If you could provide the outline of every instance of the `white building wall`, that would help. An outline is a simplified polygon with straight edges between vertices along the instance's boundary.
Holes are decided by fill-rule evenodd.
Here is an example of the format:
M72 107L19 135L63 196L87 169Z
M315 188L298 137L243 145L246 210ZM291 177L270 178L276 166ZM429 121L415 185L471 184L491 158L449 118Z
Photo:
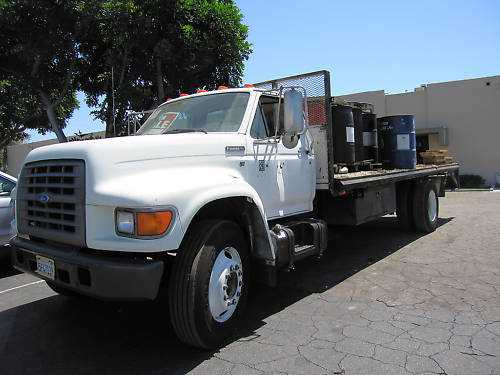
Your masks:
M7 147L7 173L13 176L18 177L20 171L26 157L30 151L36 148L57 143L57 139L52 139L50 140L41 141L37 142L27 143L12 145Z
M490 185L494 184L495 176L500 170L500 76L428 85L426 90L428 97L428 109L430 121L439 122L447 125L449 129L449 149L461 164L461 173L471 173L481 175Z

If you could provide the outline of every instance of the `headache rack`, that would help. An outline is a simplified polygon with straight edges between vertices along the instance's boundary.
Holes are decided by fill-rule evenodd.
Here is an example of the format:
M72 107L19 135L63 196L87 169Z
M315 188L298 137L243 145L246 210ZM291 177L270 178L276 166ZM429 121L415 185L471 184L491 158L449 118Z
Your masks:
M61 159L63 160L45 160L25 164L19 177L16 201L17 213L17 225L19 233L37 238L81 247L85 247L85 166L83 160Z

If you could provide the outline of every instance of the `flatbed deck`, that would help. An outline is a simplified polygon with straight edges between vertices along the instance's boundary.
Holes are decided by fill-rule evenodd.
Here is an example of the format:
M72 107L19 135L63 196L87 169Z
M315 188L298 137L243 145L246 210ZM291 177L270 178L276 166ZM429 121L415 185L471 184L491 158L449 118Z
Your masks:
M449 163L451 164L435 165L428 165L418 164L416 169L381 169L365 171L361 171L334 175L334 183L336 188L341 189L351 189L366 186L364 185L383 184L403 180L426 175L452 173L459 169L458 163Z

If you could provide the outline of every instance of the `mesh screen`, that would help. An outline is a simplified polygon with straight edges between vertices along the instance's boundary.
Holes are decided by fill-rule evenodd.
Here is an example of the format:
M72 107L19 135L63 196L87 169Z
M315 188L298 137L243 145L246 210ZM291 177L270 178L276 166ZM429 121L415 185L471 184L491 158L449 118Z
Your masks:
M298 86L303 87L306 91L307 97L309 126L327 125L329 123L330 99L331 94L330 87L330 79L328 71L319 71L267 81L254 84L254 87L265 90L278 90L282 87L293 86Z

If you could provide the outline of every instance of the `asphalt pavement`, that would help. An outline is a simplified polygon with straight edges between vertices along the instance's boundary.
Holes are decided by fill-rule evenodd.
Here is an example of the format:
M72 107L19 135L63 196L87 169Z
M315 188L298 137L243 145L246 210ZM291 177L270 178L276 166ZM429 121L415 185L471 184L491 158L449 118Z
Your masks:
M441 200L439 228L434 233L423 236L400 231L394 217L386 217L358 228L335 229L331 233L328 251L321 260L306 260L298 264L295 271L281 274L278 288L253 287L244 326L227 346L211 353L187 347L177 340L171 329L165 300L138 304L118 304L98 302L88 299L77 300L57 295L37 278L14 272L10 267L0 267L0 374L182 374L190 372L200 374L252 374L275 373L302 374L500 374L500 192L452 192Z

